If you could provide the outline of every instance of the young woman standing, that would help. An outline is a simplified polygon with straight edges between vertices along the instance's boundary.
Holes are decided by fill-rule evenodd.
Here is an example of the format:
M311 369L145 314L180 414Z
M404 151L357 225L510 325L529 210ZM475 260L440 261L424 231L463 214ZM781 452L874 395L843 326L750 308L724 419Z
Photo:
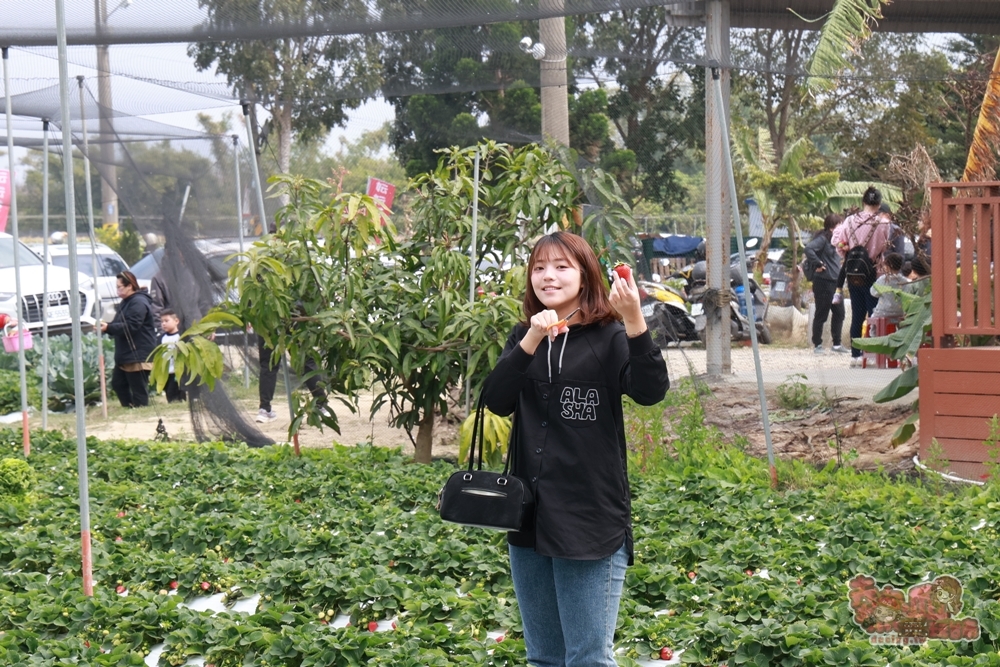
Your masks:
M523 300L525 321L512 330L502 355L486 382L486 404L496 415L514 414L514 474L527 481L535 497L535 513L520 532L508 533L512 576L524 627L528 663L537 667L614 667L613 639L626 566L632 563L633 545L622 396L627 395L640 404L651 405L662 400L669 385L665 363L644 322L634 279L615 275L609 293L596 255L580 236L558 231L538 240L527 263L530 283Z

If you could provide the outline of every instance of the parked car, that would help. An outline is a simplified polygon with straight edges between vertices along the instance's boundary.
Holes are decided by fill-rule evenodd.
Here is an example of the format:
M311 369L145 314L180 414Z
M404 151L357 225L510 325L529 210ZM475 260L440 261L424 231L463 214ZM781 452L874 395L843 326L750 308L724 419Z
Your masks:
M98 309L100 319L109 322L114 318L116 311L115 307L119 300L116 287L116 276L121 272L130 268L120 255L107 245L98 243L96 247L98 276L97 280L100 302ZM77 266L78 272L93 278L92 245L88 242L77 244L78 261ZM69 246L62 243L48 245L49 262L55 266L69 269ZM38 255L44 257L41 244L32 244L28 246Z
M70 310L70 271L58 266L46 266L40 257L22 243L15 244L12 235L0 232L0 312L20 319L28 329L37 332L43 329L43 308L47 313L49 334L71 333L72 321ZM79 275L80 313L84 331L92 330L95 322L94 317L93 281L89 276ZM15 251L19 262L22 298L21 304L17 303L14 263ZM45 290L45 276L48 271L48 291Z

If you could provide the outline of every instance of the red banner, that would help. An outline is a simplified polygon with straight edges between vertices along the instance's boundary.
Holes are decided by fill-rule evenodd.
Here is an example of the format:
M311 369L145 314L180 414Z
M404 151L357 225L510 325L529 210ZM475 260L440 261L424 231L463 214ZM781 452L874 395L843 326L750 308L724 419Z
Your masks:
M382 205L387 212L391 210L394 198L395 186L387 182L374 178L369 178L368 183L367 194Z
M6 170L0 170L0 233L5 232L10 208L11 196L11 188L9 172Z

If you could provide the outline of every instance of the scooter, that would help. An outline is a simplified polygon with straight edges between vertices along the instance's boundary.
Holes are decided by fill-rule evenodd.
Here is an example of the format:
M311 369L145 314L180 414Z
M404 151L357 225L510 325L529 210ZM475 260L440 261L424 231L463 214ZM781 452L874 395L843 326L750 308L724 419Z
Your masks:
M662 345L699 340L696 315L688 298L682 290L668 284L650 281L639 281L637 285L640 291L641 310L647 326L656 342ZM697 303L697 312L701 313L701 305Z
M706 282L707 274L706 262L702 260L679 270L673 276L685 280L687 296L692 305L691 314L695 313L695 304L699 309L699 315L695 316L697 332L700 340L705 341L705 317L703 311L703 303L704 295L707 290ZM730 325L732 340L739 341L750 339L747 299L742 296L742 275L738 257L730 267L730 287L737 296L730 301ZM762 344L770 344L772 340L771 332L765 322L768 301L763 291L751 275L749 279L758 341ZM752 269L753 257L746 259L748 274Z

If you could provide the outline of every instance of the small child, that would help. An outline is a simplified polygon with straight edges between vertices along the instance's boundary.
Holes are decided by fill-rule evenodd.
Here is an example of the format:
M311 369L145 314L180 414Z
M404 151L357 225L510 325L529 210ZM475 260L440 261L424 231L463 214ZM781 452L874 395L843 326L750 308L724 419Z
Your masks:
M171 350L175 347L174 343L180 339L179 327L180 323L178 316L173 310L163 309L160 313L160 321L163 334L161 340L162 344L170 346ZM186 401L186 393L180 387L175 376L175 361L171 358L169 365L169 378L165 386L165 393L169 403Z
M903 317L904 312L898 296L888 292L882 293L876 290L875 286L881 285L901 289L908 281L900 272L903 262L903 257L897 253L889 253L884 256L885 273L878 278L871 290L872 295L878 297L878 302L872 313L872 317L878 317L891 318L897 321Z

